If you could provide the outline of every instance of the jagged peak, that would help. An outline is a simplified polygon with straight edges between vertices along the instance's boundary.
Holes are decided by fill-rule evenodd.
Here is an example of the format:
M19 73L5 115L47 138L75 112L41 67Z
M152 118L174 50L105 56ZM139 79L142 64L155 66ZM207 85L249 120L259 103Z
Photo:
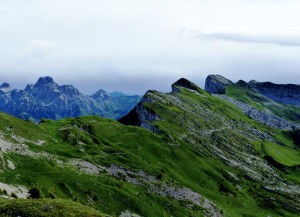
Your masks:
M28 92L30 92L32 90L33 86L33 84L30 84L26 85L26 86L24 90Z
M45 77L40 77L34 86L34 88L43 86L47 84L51 84L51 83L55 84L55 83L52 77L48 76L43 76Z
M0 86L0 88L10 88L10 84L5 82Z
M109 94L107 93L108 92L102 89L99 89L99 90L95 92L95 93L91 95L93 98L100 98L109 97Z
M9 83L5 82L0 86L0 89L6 89L11 88Z
M12 91L12 89L10 85L11 84L9 84L5 82L0 86L0 90L5 93L7 93L11 91Z
M172 85L172 92L179 92L178 88L176 87L182 87L192 90L198 91L200 88L195 84L187 79L183 78L180 79L174 83Z

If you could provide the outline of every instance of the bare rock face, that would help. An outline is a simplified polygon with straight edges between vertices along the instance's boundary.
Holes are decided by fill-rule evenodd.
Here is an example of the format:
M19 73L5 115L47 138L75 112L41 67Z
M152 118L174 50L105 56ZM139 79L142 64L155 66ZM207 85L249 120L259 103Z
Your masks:
M278 102L286 104L296 105L300 106L300 85L290 84L276 84L269 82L255 82L257 83L252 83L252 86L254 90L267 97L277 102Z
M178 88L179 87L183 87L191 90L198 91L199 89L199 87L195 84L188 80L184 78L182 78L180 79L176 82L172 84L172 92L180 92Z
M300 106L300 85L292 84L276 84L269 82L259 82L255 80L252 80L248 83L241 80L235 84L239 84L241 86L249 88L258 93L276 102ZM205 86L205 90L210 93L215 94L225 94L225 90L228 85L234 84L233 82L219 75L209 75L206 79Z
M227 86L233 84L233 82L219 75L209 75L206 79L205 86L205 90L210 93L217 94L225 94L226 85Z
M139 126L149 130L153 132L158 132L159 130L154 126L151 123L155 121L160 119L159 115L155 114L156 113L149 109L143 104L146 102L154 101L151 99L152 91L148 91L134 109L131 110L127 115L122 117L119 121L121 123L126 125Z
M294 123L279 117L280 116L273 115L275 114L265 112L252 107L246 103L240 102L224 95L214 95L220 98L230 102L238 106L243 112L245 114L252 119L269 126L277 128L281 130L291 130L300 129L300 126ZM299 135L299 142L300 140L300 133Z

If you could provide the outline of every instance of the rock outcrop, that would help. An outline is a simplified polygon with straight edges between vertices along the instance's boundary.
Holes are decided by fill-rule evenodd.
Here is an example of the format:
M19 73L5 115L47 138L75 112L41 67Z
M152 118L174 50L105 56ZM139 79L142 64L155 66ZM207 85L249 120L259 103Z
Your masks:
M256 82L251 85L254 90L267 97L273 100L274 101L282 103L287 104L297 105L300 106L300 85L290 84L276 84L269 82Z
M182 78L180 79L174 83L173 83L171 87L172 87L172 92L179 92L181 91L177 88L179 87L183 87L191 90L198 91L199 89L199 87L197 85L190 81L184 78Z
M139 126L149 130L153 132L158 132L159 130L151 123L153 122L160 119L159 115L155 114L152 110L148 109L147 108L144 104L146 102L153 101L151 98L152 92L156 92L154 91L148 91L134 109L133 109L126 115L119 119L119 122L126 125Z
M216 96L232 103L239 107L242 111L242 112L252 119L267 125L273 127L277 128L281 130L291 130L300 129L300 126L296 124L284 119L277 116L273 114L264 112L260 110L256 109L245 103L241 102L238 101L224 95L214 95Z
M233 84L233 82L227 79L220 75L209 75L206 79L205 86L205 90L210 93L217 94L225 94L225 90L227 85Z

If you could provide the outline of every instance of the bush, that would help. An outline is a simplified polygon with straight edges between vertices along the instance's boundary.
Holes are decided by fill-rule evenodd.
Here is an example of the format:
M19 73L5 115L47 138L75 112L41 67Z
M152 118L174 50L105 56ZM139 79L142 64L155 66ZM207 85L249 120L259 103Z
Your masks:
M37 199L42 198L42 193L40 189L36 184L35 186L34 186L30 188L28 194L29 192L29 198L32 199Z
M49 197L47 198L55 199L56 198L56 194L54 192L50 191L49 191L47 196Z

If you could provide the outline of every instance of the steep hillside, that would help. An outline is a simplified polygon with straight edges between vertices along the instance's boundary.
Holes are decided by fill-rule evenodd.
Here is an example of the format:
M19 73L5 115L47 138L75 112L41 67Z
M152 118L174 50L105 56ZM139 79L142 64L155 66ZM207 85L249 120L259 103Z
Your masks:
M113 118L117 119L128 113L138 102L141 98L137 96L118 95L118 96L108 94L105 90L100 90L91 96L87 96L83 94L77 89L71 85L59 85L50 77L42 77L33 85L27 85L24 90L12 89L8 83L3 83L0 87L0 111L8 113L19 118L27 120L38 121L42 118L57 119L68 117L76 117L86 115L99 115L103 117Z
M286 209L292 212L299 213L298 201L300 189L297 169L299 165L299 151L287 134L278 130L256 122L248 118L236 106L208 94L199 88L195 88L195 84L187 85L188 80L182 79L173 85L173 92L168 94L151 91L146 94L136 108L120 120L122 123L141 126L155 132L168 135L173 141L175 147L187 146L200 156L198 157L206 160L206 162L215 161L215 165L218 171L224 171L220 177L214 179L221 193L224 179L230 180L231 184L225 187L225 192L232 197L225 206L227 209L232 205L229 212L233 216L244 212L252 207L239 206L238 210L232 211L236 208L232 203L245 200L238 197L241 191L254 201L260 209L267 209L280 211ZM215 198L219 205L225 198L220 197L219 199ZM199 174L205 174L202 168L197 167ZM290 181L297 179L296 184ZM258 213L253 216L264 216ZM206 185L205 180L200 186ZM281 168L285 173L280 172Z
M83 205L90 206L103 213L114 216L129 216L133 214L141 216L261 216L299 216L300 210L300 159L298 131L282 131L250 119L236 105L207 93L191 82L185 79L181 79L172 85L172 93L162 93L155 91L148 91L139 104L126 116L121 118L119 122L94 116L64 119L57 121L43 119L39 125L27 121L23 121L5 114L0 114L0 146L2 150L0 164L2 170L0 178L0 187L3 197L27 197L28 191L34 187L40 189L43 197L77 201Z

